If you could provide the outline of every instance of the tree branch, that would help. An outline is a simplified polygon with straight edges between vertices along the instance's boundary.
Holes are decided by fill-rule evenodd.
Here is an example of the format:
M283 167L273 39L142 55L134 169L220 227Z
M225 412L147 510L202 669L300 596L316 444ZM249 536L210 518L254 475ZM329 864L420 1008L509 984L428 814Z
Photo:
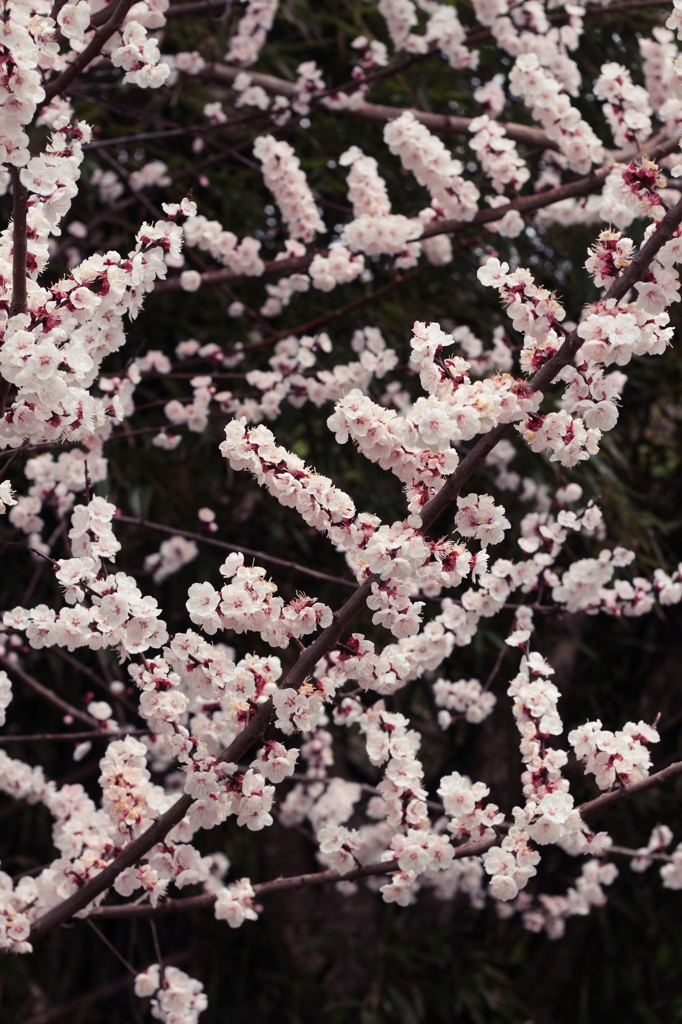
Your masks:
M138 717L141 718L139 709L124 693L118 694L113 694L110 688L110 684L103 679L95 672L70 653L60 648L56 647L51 649L52 653L76 670L88 678L101 690L106 693L110 699L114 699L121 704Z
M682 774L682 761L674 763L641 781L619 789L604 793L592 800L580 805L577 809L583 817L588 816L604 808L665 782Z
M29 674L22 668L4 656L0 656L0 666L10 674L15 676L65 713L81 721L99 732L101 727L98 720L86 713L81 711L60 697Z
M253 888L258 898L280 892L296 890L343 881L353 881L367 877L388 874L399 870L396 860L392 860L365 865L345 874L330 870L274 879L266 882L253 884ZM154 917L158 915L202 909L213 905L216 897L212 894L203 894L198 896L167 900L158 904L155 909L149 904L124 904L108 907L101 907L94 909L90 917L101 920ZM498 837L467 843L454 849L454 858L459 859L481 855L498 842Z
M352 116L375 123L385 123L400 116L408 110L424 125L435 132L462 134L468 134L472 118L432 113L414 108L404 108L368 103L364 103L353 109L346 109L332 112ZM500 123L510 139L530 145L557 150L559 146L539 128L511 123ZM249 71L253 83L272 95L282 95L291 99L297 92L295 83L271 75ZM199 78L231 85L242 69L221 64L209 64L198 74ZM311 102L316 103L316 97L312 96Z
M12 275L12 299L9 311L10 317L27 312L27 215L28 193L20 178L20 169L12 165L10 169L13 194L13 220ZM11 385L0 376L0 419L4 417L7 400Z
M328 582L341 585L355 589L359 585L353 581L333 576L294 562L269 555L261 551L227 543L202 534L166 526L162 524L123 515L116 515L112 523L122 522L144 527L171 535L178 535L195 540L225 550L241 553L265 562L269 562L278 566Z
M102 48L107 41L122 25L127 14L135 0L118 0L115 4L109 20L97 31L85 49L66 67L64 71L45 85L45 98L40 106L44 106L68 87L88 65L93 60L100 55Z
M147 729L123 729L117 732L104 731L100 730L83 732L65 733L19 734L12 734L0 736L0 745L4 746L16 743L27 743L48 741L52 742L81 741L93 739L104 739L111 740L120 739L130 736L152 735L151 730Z
M131 986L131 980L127 975L116 981L104 984L65 1003L23 1019L22 1024L48 1024L67 1016L74 1021L82 1020L81 1012L88 1007L117 995ZM165 963L169 965L178 965L187 961L191 954L191 950L187 950L165 957ZM147 968L140 968L141 971Z
M28 193L20 178L20 171L18 167L10 166L13 194L13 255L12 278L12 300L9 312L11 316L27 312L27 215Z

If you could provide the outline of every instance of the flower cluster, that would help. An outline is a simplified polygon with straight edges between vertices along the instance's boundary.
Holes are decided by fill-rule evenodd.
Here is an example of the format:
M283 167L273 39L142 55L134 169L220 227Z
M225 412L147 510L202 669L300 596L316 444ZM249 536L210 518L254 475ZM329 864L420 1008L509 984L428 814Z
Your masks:
M114 67L122 67L126 73L122 83L132 83L141 88L160 88L172 74L168 63L159 63L160 53L158 42L153 36L149 39L146 26L132 19L122 28L121 45L114 49L110 58Z
M216 892L215 917L219 920L226 920L230 928L236 928L241 926L245 920L257 920L258 916L257 909L254 905L255 892L249 880L245 878L220 889Z
M19 607L4 614L5 625L15 629L25 630L28 641L34 649L52 646L66 646L70 651L82 646L98 651L105 647L115 647L128 654L138 653L164 644L168 637L164 623L159 617L159 609L155 598L144 597L132 578L121 572L110 575L100 568L102 559L113 559L120 546L110 526L116 507L96 496L87 506L76 506L72 518L72 528L69 534L75 556L69 559L60 559L55 565L55 577L65 589L66 607L57 612L43 604L29 610Z
M569 733L568 738L577 758L584 762L586 773L593 774L600 789L610 789L616 785L626 785L641 781L648 776L651 760L648 745L659 741L659 735L656 729L641 721L637 723L627 722L621 731L613 732L603 729L601 721L588 722Z
M500 824L504 819L504 815L495 804L483 804L484 799L489 795L489 787L480 782L472 783L470 778L456 771L441 779L438 793L443 803L445 814L451 818L447 828L457 840L470 839L492 838L494 834L494 826Z
M519 673L509 686L508 693L514 699L513 712L521 737L521 756L526 767L521 777L526 804L524 808L513 808L518 838L529 837L541 846L561 841L564 845L570 842L578 851L588 843L582 834L584 827L570 794L568 781L563 778L561 770L567 762L567 755L565 751L547 746L549 738L563 733L563 724L558 712L559 690L547 677L555 671L538 653L534 652L522 657Z
M299 457L276 444L273 433L263 425L248 429L244 418L230 422L225 429L225 439L220 446L221 452L235 470L246 469L285 506L295 508L307 524L327 533L334 542L343 543L347 534L347 528L355 514L355 508L350 497L333 485L329 479L311 471Z
M403 167L413 173L417 181L429 191L434 208L440 216L466 221L471 220L477 211L480 194L475 185L462 179L463 164L449 154L442 141L417 120L413 113L406 111L393 121L389 122L384 129L384 140L392 153L400 157Z
M344 226L340 240L354 252L361 252L368 256L383 254L399 256L396 266L413 265L420 251L419 239L424 229L423 221L391 212L391 204L384 179L378 173L376 159L366 156L357 146L353 146L339 158L340 165L351 167L347 178L349 199L353 207L354 220Z
M558 144L571 169L582 174L588 173L592 165L600 163L603 157L603 147L590 125L582 118L578 110L572 106L569 97L547 67L543 67L537 54L532 52L518 56L509 77L509 86L512 94L521 98L530 110L533 118L541 124L549 137Z
M620 147L626 148L640 144L651 135L651 117L652 111L647 90L633 84L628 69L615 63L607 63L602 66L600 75L594 85L594 93L597 98L604 101L603 110L612 132L615 144Z
M436 706L442 709L438 714L438 723L444 730L456 720L455 716L462 716L468 723L479 724L491 714L497 702L496 695L482 688L478 679L462 680L454 682L440 678L433 685L434 698Z
M320 863L347 896L362 884L404 907L426 886L444 900L463 892L480 909L489 895L530 930L560 936L568 918L602 905L618 871L604 858L625 852L585 825L562 772L568 760L552 667L529 644L546 613L635 616L682 602L682 567L637 576L633 552L608 544L605 515L566 471L597 453L602 433L616 426L632 357L662 354L674 336L666 308L680 299L681 228L655 234L676 198L661 170L682 171L667 143L649 145L660 164L642 155L655 116L671 140L682 132L681 65L672 30L639 39L645 88L620 64L605 62L592 89L620 152L610 156L573 101L583 87L574 52L583 31L584 8L568 5L558 21L537 1L473 0L473 14L512 67L506 84L541 127L497 122L506 104L503 75L462 85L478 63L454 5L427 0L378 0L392 48L455 68L450 113L391 109L367 102L375 82L391 73L387 43L360 35L348 85L327 87L331 67L304 58L289 82L252 70L277 15L275 0L246 0L222 65L208 65L197 51L160 56L169 0L139 0L95 54L107 13L105 0L29 4L0 0L0 164L0 195L12 188L13 218L0 236L0 447L8 450L1 474L25 468L26 492L0 481L3 529L36 567L21 605L3 613L0 724L4 724L23 654L59 648L96 652L105 676L114 653L127 674L104 683L85 662L79 667L111 696L81 695L80 711L43 688L43 693L97 732L72 753L80 761L101 741L98 802L79 785L48 782L43 769L0 753L0 791L9 798L43 804L52 816L53 863L17 880L0 872L0 950L27 954L32 925L94 880L150 828L156 842L116 875L108 891L155 910L170 891L196 885L231 929L258 917L261 884L224 880L229 864L222 854L202 856L192 838L229 820L253 832L308 823ZM170 636L157 599L144 595L133 572L160 584L197 558L200 542L217 529L218 494L198 497L193 535L180 530L128 573L112 567L125 540L115 504L91 490L107 480L114 442L144 433L149 453L163 459L182 442L174 427L202 434L221 417L221 450L232 471L246 470L282 505L326 538L346 560L346 576L325 583L361 588L337 614L319 598L291 590L287 601L265 570L236 551L218 568L223 581L193 580ZM90 167L87 203L120 204L87 222L66 218L78 191L84 156L93 161L102 142L75 115L62 87L85 53L85 73L120 67L119 81L145 89L197 75L232 89L198 98L191 152L217 164L228 152L272 194L285 230L279 247L276 206L264 206L264 226L241 238L211 212L211 181L195 167L201 206L173 192L184 172L176 161L120 152L120 171ZM374 275L395 272L390 290L423 258L435 268L461 259L451 240L469 224L511 239L525 231L539 274L546 270L544 241L523 216L541 203L535 226L605 223L584 264L598 289L622 285L581 310L572 325L560 300L526 269L472 235L480 285L496 288L512 325L486 334L472 305L453 305L468 322L414 323L407 353L371 320L354 330L344 363L330 321L385 293ZM441 730L491 723L504 657L521 661L507 691L520 737L523 801L505 818L486 785L458 769L434 778L418 758L423 736L393 704L412 680L425 680ZM407 507L383 520L283 446L263 423L305 407L333 401L328 430L403 484ZM156 285L192 306L191 293L218 283L227 293L230 341L202 337L124 357L124 319L133 320ZM600 790L620 791L649 777L656 726L630 722L614 732L593 721L574 724L567 741ZM306 133L318 111L382 123L383 158L399 157L398 176L347 140L317 167L314 190L286 133ZM175 968L154 964L135 978L135 991L166 1024L195 1024L207 1004L202 985ZM565 895L527 894L544 849L554 844L570 855L593 855ZM682 890L682 850L666 826L657 826L647 845L628 853L637 872L660 860L663 887ZM108 249L98 231L134 201L154 210L157 189L164 219L142 224L127 255ZM487 679L452 679L452 652L483 638L491 633L506 640ZM354 283L368 294L289 329L271 322L309 297ZM377 772L361 784L332 773L342 728ZM559 474L554 487L524 466L543 451ZM587 175L608 156L595 178L568 184L574 196L554 203L564 171ZM657 250L647 264L623 229L643 217L644 245ZM327 228L319 204L340 214L328 249L310 248ZM332 173L347 175L348 207L329 200ZM99 492L124 501L130 480L118 473ZM179 798L187 813L162 835L163 817ZM122 425L153 408L168 426ZM682 34L682 0L675 0L668 28ZM234 141L246 125L255 165ZM107 897L105 888L80 906L83 918ZM390 496L379 480L369 492L383 509ZM436 521L435 508L457 483L456 498ZM145 501L135 485L128 504L140 518ZM28 137L31 124L49 131L47 144ZM122 708L136 712L145 728L127 726ZM137 403L137 387L165 395ZM273 558L294 575L312 569ZM247 494L232 522L252 513ZM69 271L45 274L53 257ZM449 516L450 535L430 535ZM585 193L593 180L603 182L602 195ZM435 132L462 139L448 147Z
M264 264L260 256L261 243L254 238L248 236L239 241L234 232L226 231L218 221L210 221L203 216L196 216L187 220L183 226L184 237L187 245L199 248L210 253L212 257L235 273L243 274L247 276L262 276L264 269ZM181 280L184 290L193 291L200 285L201 277L197 271L184 271Z
M288 229L291 238L311 242L317 233L327 231L324 222L320 216L304 172L300 169L300 162L291 146L283 140L276 141L273 136L258 136L253 148L254 156L261 161L263 176L266 185L275 198Z
M195 542L180 536L174 536L161 543L159 551L146 556L144 563L145 570L151 572L154 582L159 584L195 559L198 554L198 548Z
M510 185L517 193L530 177L530 171L525 162L518 154L515 143L506 136L506 131L501 125L485 114L470 121L469 130L473 136L468 145L477 154L484 172L489 177L496 192L501 193Z
M256 62L270 30L273 24L278 5L278 0L248 0L247 9L240 20L235 33L230 37L230 43L225 59L227 63L236 63L248 66Z
M208 1000L203 990L203 985L178 968L171 966L164 967L162 978L160 964L154 964L135 977L134 986L135 995L141 998L151 998L151 1011L154 1018L166 1024L198 1024L199 1015L208 1007Z
M234 580L217 592L209 582L192 584L188 593L187 609L191 620L211 636L220 628L238 632L257 631L270 646L286 647L292 637L299 638L331 623L332 611L325 605L302 594L285 604L283 599L274 596L277 589L275 584L265 579L266 572L262 567L244 567L244 555L235 553L231 555L219 569L225 577Z

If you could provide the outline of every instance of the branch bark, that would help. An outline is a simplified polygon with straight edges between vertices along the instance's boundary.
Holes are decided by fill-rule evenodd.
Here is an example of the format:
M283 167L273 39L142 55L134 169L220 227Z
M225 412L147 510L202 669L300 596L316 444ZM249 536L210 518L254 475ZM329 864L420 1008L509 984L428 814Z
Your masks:
M11 166L10 170L11 174L13 194L13 256L12 279L12 300L10 308L10 316L27 312L27 215L28 193L20 178L20 171L18 167Z
M364 866L344 875L332 870L281 878L253 885L254 891L259 898L275 892L289 891L315 885L321 885L343 880L353 881L361 878L389 873L398 869L394 860ZM198 896L163 901L155 908L148 904L125 904L96 908L90 915L93 919L102 920L129 918L142 918L201 909L211 906L216 901L213 894L203 894ZM642 781L612 792L605 793L593 800L579 805L577 809L583 818L613 804L682 774L682 762L677 762ZM481 855L500 841L500 836L469 843L455 848L454 859ZM638 851L614 847L611 852L629 856L639 856ZM652 858L670 860L670 855L652 854Z
M663 783L682 774L682 761L674 763L641 781L614 791L604 793L594 799L577 807L582 817L588 816L638 793L645 791L656 785Z
M420 238L431 238L442 234L457 235L469 229L502 219L506 213L515 210L522 214L530 213L570 198L587 195L602 186L612 167L610 163L572 182L528 196L520 196L501 207L480 210L470 221L450 220L439 220L427 225ZM298 259L266 262L263 276L286 275L304 270L310 265L317 252L311 251ZM665 131L653 137L636 155L646 154L653 160L677 149L679 139L669 139ZM207 272L201 275L201 287L214 286L226 283L233 283L245 280L244 276L226 269ZM181 290L180 275L156 283L153 294ZM323 256L328 255L328 250L316 250Z
M27 743L48 741L53 742L81 741L93 739L121 739L127 736L134 736L151 735L151 731L147 729L124 729L117 733L102 730L94 731L67 733L17 734L12 734L0 736L0 746L10 745L14 743Z
M411 108L404 108L368 103L364 103L355 108L332 112L351 116L375 123L385 123L396 118L409 109L420 122L433 131L448 134L468 134L472 118L438 114ZM528 145L557 150L559 146L540 129L509 122L502 124L509 138ZM296 83L267 74L249 71L253 84L259 86L272 95L281 95L292 99L296 94ZM209 64L196 77L230 86L242 69L221 64Z

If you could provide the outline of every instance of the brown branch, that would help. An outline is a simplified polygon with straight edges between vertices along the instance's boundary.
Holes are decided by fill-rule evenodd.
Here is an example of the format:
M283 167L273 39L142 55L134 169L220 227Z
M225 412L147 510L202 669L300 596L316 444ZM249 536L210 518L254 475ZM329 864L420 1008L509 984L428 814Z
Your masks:
M602 185L612 167L611 162L586 176L563 185L528 196L520 196L500 207L481 210L469 221L452 220L438 220L425 227L420 239L438 236L442 234L457 235L470 228L501 220L507 212L515 210L522 214L533 212L567 199L587 195ZM665 129L643 144L638 154L630 154L629 159L645 154L655 160L676 150L679 143L679 138L669 139ZM302 257L293 260L271 261L265 264L264 276L280 274L284 275L307 269L316 254L313 250ZM207 272L201 275L201 286L215 286L227 282L231 283L249 280L244 276L225 269ZM153 294L181 290L180 279L178 275L156 283ZM317 250L323 256L328 255L329 249ZM620 159L621 153L613 153L613 160Z
M437 132L468 135L472 118L432 113L414 108L404 108L367 103L363 103L355 109L345 109L334 113L346 114L375 123L385 123L398 117L408 110L423 124L430 129ZM540 129L511 123L501 123L510 139L530 145L557 150L559 146ZM282 95L292 99L296 94L296 84L264 73L249 72L254 85L258 85L271 95ZM220 64L210 64L203 69L197 77L230 85L243 69ZM319 98L313 96L310 102L319 104Z
M111 692L110 685L95 672L70 653L59 648L54 648L50 651L78 672L84 675L92 681L98 688L107 694L110 699L114 699L122 704L131 712L140 717L139 708L123 694L114 694Z
M121 853L101 872L91 879L70 897L47 912L31 928L30 941L35 942L72 917L85 907L101 893L108 889L123 870L136 864L157 842L161 842L172 828L182 820L194 801L189 795L184 794L140 836L123 849ZM274 717L272 703L269 701L261 707L247 727L239 734L222 755L222 760L239 762L254 744L259 740Z
M15 676L31 688L68 715L78 719L99 732L99 722L93 717L86 713L81 711L60 697L29 674L22 668L4 656L0 656L0 666L10 674Z
M265 268L261 277L268 276L286 276L306 269L312 261L316 253L313 251L301 257L285 260L265 262ZM201 286L212 286L224 283L241 282L247 280L260 279L241 274L225 269L221 269L202 274ZM156 283L154 287L154 294L181 290L180 274ZM322 255L328 255L328 250L320 250Z
M27 743L47 741L53 742L80 741L94 739L104 739L111 740L120 739L131 736L153 735L149 729L123 729L117 732L103 731L102 730L81 732L67 733L17 734L0 736L0 745L9 745L15 743Z
M350 881L365 877L389 873L397 869L395 862L382 862L364 866L344 875L332 870L276 879L268 882L255 884L253 888L258 898L277 892L288 891L345 880ZM142 918L201 909L211 906L216 901L213 894L203 894L193 897L166 900L155 908L148 904L124 904L94 909L90 918L101 919ZM577 808L583 817L611 803L619 801L674 777L682 772L682 761L651 776L643 781L602 796ZM468 843L454 849L454 859L481 855L501 840L497 837ZM619 847L612 847L608 852L631 857L642 856L668 861L672 859L669 855L660 853L647 854Z
M144 527L171 535L178 535L233 552L239 552L262 561L271 563L318 579L352 588L357 588L357 584L353 581L330 575L294 562L269 555L264 552L238 545L234 545L205 535L171 527L150 521L122 515L117 515L112 522L122 522Z
M619 789L604 793L592 800L582 804L577 809L583 817L588 816L606 807L651 788L668 780L682 774L682 761L674 763L641 781Z
M119 0L113 5L113 10L109 19L95 34L85 49L67 66L63 72L46 84L44 88L45 94L41 107L46 105L56 96L66 89L91 62L100 55L102 48L107 41L122 25L127 14L135 0Z
M138 974L132 966L106 937L94 923L94 922L88 919L87 922L88 925L130 973L135 977Z
M529 213L569 198L586 195L602 185L611 169L609 165L573 182L532 195L519 197L498 208L480 210L470 221L450 220L436 220L424 229L420 239L446 234L457 235L470 228L500 220L509 211L516 210L521 213ZM278 274L285 275L304 270L310 265L316 254L314 250L297 259L266 262L263 277ZM226 269L207 272L201 275L201 287L214 286L227 282L238 282L249 280L243 275ZM154 294L181 290L180 275L155 283ZM318 250L321 255L326 256L329 250Z
M20 169L11 165L11 173L13 193L13 255L12 278L12 300L10 308L10 317L27 311L27 215L28 193L20 178Z
M343 881L354 881L362 878L392 873L399 869L395 860L380 862L362 866L346 874L342 874L334 870L327 870L295 876L277 878L270 881L254 884L253 889L258 898L285 891L293 891L312 886L318 886ZM158 915L202 909L213 905L216 898L214 894L203 894L198 896L167 900L158 904L156 909L149 904L136 904L130 903L96 908L89 917L101 920L154 917ZM454 858L459 859L481 855L498 842L498 837L468 843L454 849Z
M195 16L199 14L208 13L215 11L227 13L232 5L231 0L198 0L198 2L190 3L181 3L172 5L166 10L165 15L167 19L186 15Z
M272 337L245 347L242 351L246 357L255 350L267 347L290 335L299 335L307 331L317 328L334 319L363 306L366 303L381 297L400 285L420 275L430 265L426 263L402 275L398 275L386 284L373 291L327 313L298 325L279 331Z
M635 850L618 846L611 846L606 852L609 854L615 854L621 856L626 856L634 858L644 858L652 860L658 860L667 862L671 862L674 858L669 854L658 851L646 852L642 850Z
M27 312L27 217L28 193L20 178L20 168L10 165L13 194L13 211L12 299L8 315L13 316ZM0 377L0 418L4 417L7 399L10 391L11 383Z
M665 11L667 5L660 0L626 0L622 3L609 5L596 5L586 8L584 16L586 20L593 19L603 20L616 14L625 13L633 10L658 7ZM484 28L478 28L467 33L466 40L468 44L483 43L494 40L490 29ZM565 10L555 10L547 14L547 19L550 23L565 22L568 17Z

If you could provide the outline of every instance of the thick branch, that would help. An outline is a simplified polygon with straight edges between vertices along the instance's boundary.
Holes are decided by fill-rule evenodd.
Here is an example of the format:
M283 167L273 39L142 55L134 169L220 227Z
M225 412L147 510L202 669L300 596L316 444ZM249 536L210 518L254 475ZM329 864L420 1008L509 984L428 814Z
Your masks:
M13 193L13 255L12 278L12 300L10 308L10 317L27 311L27 211L28 193L20 178L20 168L10 167Z
M462 134L468 134L472 118L438 114L411 108L404 108L368 103L364 103L353 109L345 109L337 113L354 116L364 120L376 123L385 123L398 117L408 109L423 125L436 132ZM540 129L513 123L502 123L509 138L528 145L557 150L559 146ZM249 71L253 84L263 88L267 93L292 98L296 95L296 84L267 74ZM230 85L242 69L221 64L211 64L202 70L198 77Z
M603 183L610 170L610 165L576 181L529 196L520 197L498 208L479 211L471 221L439 220L427 226L420 237L426 238L444 234L456 235L472 227L499 220L509 211L516 210L522 213L532 212L569 198L588 194ZM310 265L316 253L312 251L304 256L289 260L271 261L265 264L264 276L284 276L304 270ZM245 276L226 269L207 272L201 275L201 287L216 286L225 283L234 283L246 280ZM155 283L154 294L181 290L180 275ZM328 250L318 250L322 256L328 255Z

